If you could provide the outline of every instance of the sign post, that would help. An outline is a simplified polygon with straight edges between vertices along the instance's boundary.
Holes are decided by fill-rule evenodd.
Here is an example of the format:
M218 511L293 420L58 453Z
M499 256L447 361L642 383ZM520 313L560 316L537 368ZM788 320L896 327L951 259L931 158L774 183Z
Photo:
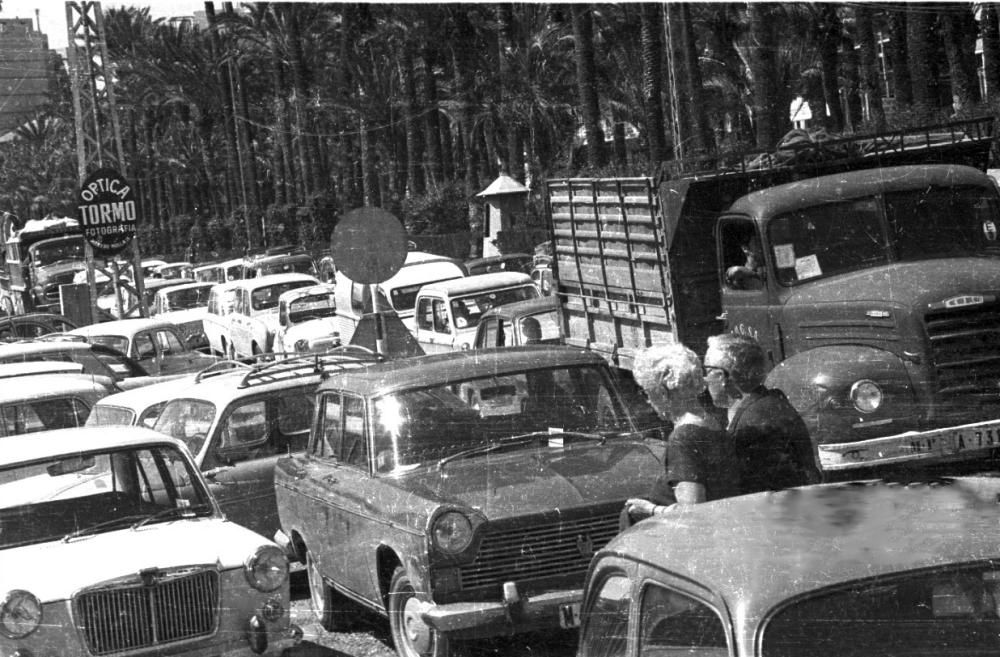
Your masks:
M331 251L335 267L356 283L369 285L372 298L372 306L376 319L376 352L385 354L385 332L379 312L377 298L377 285L391 278L403 266L408 250L408 242L405 230L399 220L389 212L376 208L360 208L348 212L338 223L331 236Z

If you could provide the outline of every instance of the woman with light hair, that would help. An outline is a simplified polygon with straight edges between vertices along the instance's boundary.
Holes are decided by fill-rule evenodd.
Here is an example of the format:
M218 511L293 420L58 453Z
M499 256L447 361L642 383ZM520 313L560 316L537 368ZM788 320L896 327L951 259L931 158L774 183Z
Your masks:
M739 494L738 468L733 448L715 417L702 401L705 384L701 361L693 351L678 343L650 347L637 352L634 360L633 375L660 416L673 422L674 427L668 439L665 472L654 485L647 499L628 499L625 510L633 520L667 512L674 504L692 504Z

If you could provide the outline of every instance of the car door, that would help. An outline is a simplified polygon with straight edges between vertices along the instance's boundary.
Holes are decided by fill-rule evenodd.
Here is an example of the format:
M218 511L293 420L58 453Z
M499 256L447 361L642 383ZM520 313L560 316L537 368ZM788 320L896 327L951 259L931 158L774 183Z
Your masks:
M240 287L235 290L235 305L233 313L229 316L230 340L236 356L248 355L250 351L249 344L250 339L249 330L250 296L248 289Z
M150 331L142 331L137 333L133 337L130 354L151 376L159 376L163 374L154 339Z
M172 329L164 327L156 330L153 334L160 362L160 371L161 375L179 374L198 370L205 359L199 354L188 349L180 338Z
M454 342L453 325L449 312L447 300L435 297L429 297L420 300L429 302L429 313L426 309L424 314L429 314L430 323L428 328L418 329L418 341L427 354L447 352L452 351Z

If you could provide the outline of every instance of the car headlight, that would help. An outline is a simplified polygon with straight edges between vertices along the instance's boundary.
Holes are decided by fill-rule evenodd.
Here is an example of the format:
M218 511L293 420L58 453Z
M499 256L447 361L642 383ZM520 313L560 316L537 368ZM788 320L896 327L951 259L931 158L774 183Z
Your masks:
M7 593L0 608L0 633L11 639L20 639L29 635L37 629L41 623L42 617L42 607L40 601L30 592L23 590L13 590Z
M460 552L467 548L472 541L473 535L471 523L465 515L455 511L449 511L439 516L434 522L432 529L432 533L434 545L443 552L452 554Z
M281 549L272 545L266 545L257 549L255 553L248 558L245 564L245 573L248 583L254 588L261 591L269 592L277 589L285 582L288 576L288 561Z
M877 383L867 379L857 381L852 385L849 393L849 397L857 410L867 414L876 411L881 406L883 399L883 392Z

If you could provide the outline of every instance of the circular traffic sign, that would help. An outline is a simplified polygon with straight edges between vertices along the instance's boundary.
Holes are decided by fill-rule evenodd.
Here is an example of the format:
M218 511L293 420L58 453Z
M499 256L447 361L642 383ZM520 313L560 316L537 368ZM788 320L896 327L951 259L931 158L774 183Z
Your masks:
M101 168L91 174L84 180L78 195L78 208L81 228L84 237L97 253L103 255L114 255L129 245L136 235L137 212L134 189L122 175L110 168Z
M337 223L331 238L331 250L335 266L354 282L362 284L375 284L383 282L392 277L403 266L408 250L408 242L405 230L401 223L393 214L379 208L359 208L349 212Z

